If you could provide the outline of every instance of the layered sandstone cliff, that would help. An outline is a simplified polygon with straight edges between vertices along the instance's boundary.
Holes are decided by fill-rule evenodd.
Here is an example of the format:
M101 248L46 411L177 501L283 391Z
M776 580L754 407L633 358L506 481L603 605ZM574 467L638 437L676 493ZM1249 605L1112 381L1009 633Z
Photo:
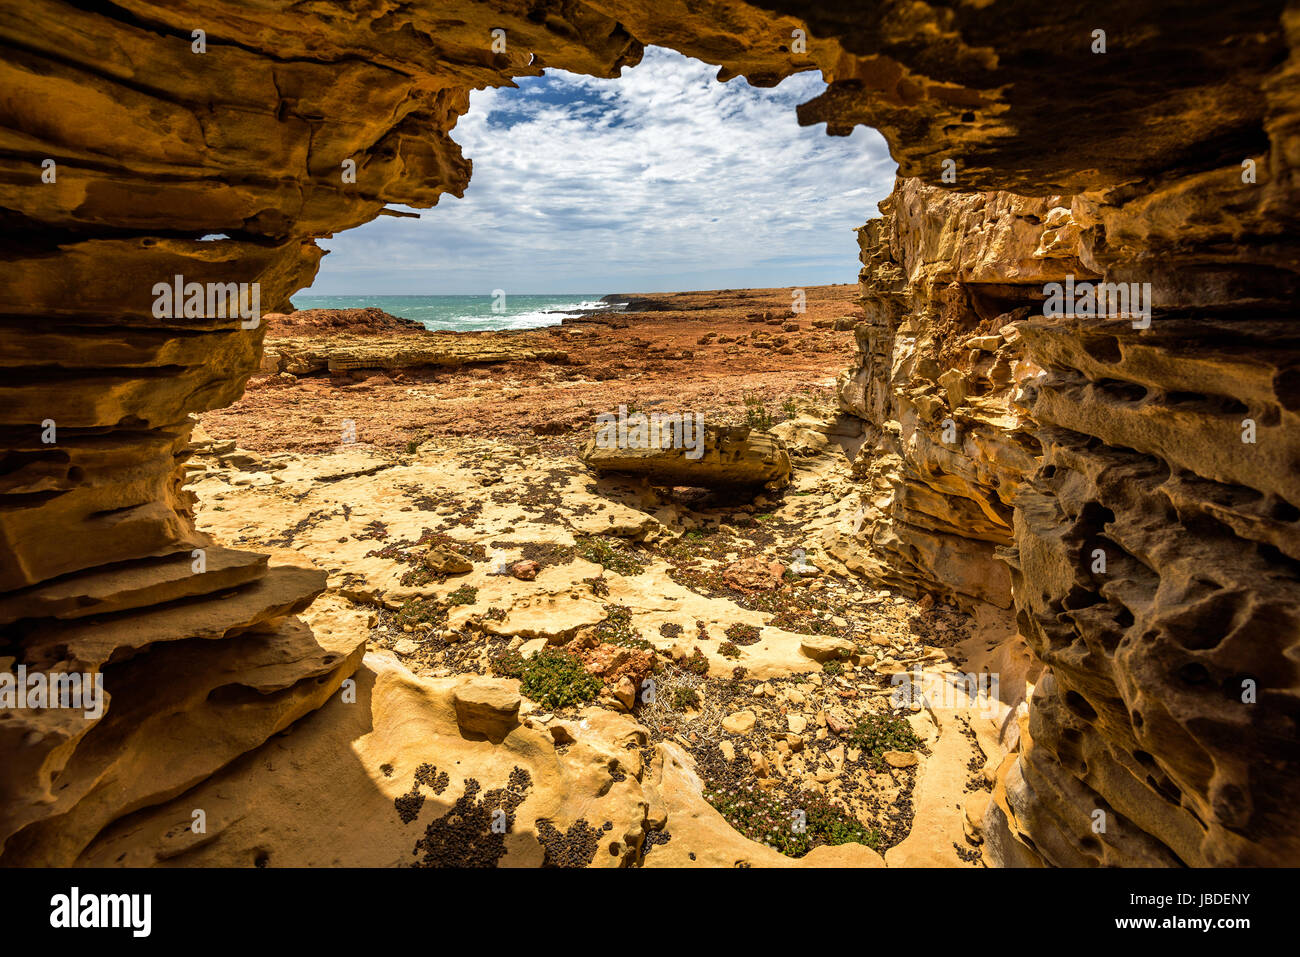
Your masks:
M766 84L803 69L820 69L831 86L799 115L840 134L863 122L883 130L906 176L950 187L943 195L904 185L887 224L864 231L868 310L860 370L845 383L845 401L880 432L864 467L871 524L855 561L867 574L1008 610L1045 671L994 806L1008 861L1204 864L1295 862L1300 827L1279 803L1295 784L1300 343L1296 339L1300 15L1278 3L1191 4L1171 18L1160 4L1114 3L1075 8L740 2L588 2L298 5L128 0L103 9L51 0L0 3L0 208L6 228L0 275L0 589L6 666L104 675L108 710L93 722L51 711L8 712L0 723L0 861L66 862L117 817L181 794L318 705L359 666L360 645L336 647L292 618L324 588L318 574L266 567L260 556L223 551L196 531L181 482L191 414L231 403L260 364L263 329L234 318L161 318L152 293L157 282L259 283L262 310L277 310L311 280L322 253L312 239L374 219L391 202L423 207L464 190L471 169L450 135L471 91L552 67L610 77L656 42ZM1035 320L1033 287L1075 265L1092 275L1152 283L1156 315L1146 331L1124 322ZM1092 52L1098 23L1108 30L1107 53ZM1091 572L1095 549L1107 553L1107 573Z
M1078 259L1078 230L1062 197L1032 199L1005 193L956 193L908 179L882 205L884 219L871 221L860 232L864 321L857 329L857 359L840 381L841 406L870 423L873 440L857 463L864 485L861 520L854 535L832 545L848 566L893 584L933 591L945 597L1007 609L1012 606L1009 569L995 557L998 548L1012 544L1013 495L1035 470L1040 446L1017 398L1043 372L1023 354L1020 329L1041 298L1044 283L1083 271Z
M874 435L856 463L865 484L859 529L831 539L831 550L851 567L901 588L1014 611L1019 634L1042 667L1024 729L1016 729L987 822L994 857L1004 863L1213 865L1287 863L1299 853L1294 829L1273 797L1295 785L1286 738L1295 714L1293 659L1299 630L1294 417L1288 386L1296 336L1264 307L1238 318L1239 301L1207 305L1199 322L1156 296L1155 320L1044 317L1045 286L1053 282L1098 280L1095 249L1109 243L1093 196L1032 199L1007 193L961 194L907 179L862 231L864 323L858 328L858 360L841 380L841 405L870 424Z

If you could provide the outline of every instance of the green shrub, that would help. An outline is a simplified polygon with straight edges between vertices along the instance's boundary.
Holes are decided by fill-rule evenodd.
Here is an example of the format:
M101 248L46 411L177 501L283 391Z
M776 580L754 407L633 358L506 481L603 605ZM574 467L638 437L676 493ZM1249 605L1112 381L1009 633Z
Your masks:
M884 839L879 831L865 826L846 811L832 804L823 796L803 792L791 800L757 788L741 785L707 786L703 796L741 834L791 857L800 857L817 846L859 843L879 850ZM802 829L796 827L801 818L802 811Z
M630 576L640 574L644 569L644 564L628 552L622 544L615 545L605 538L595 537L582 537L575 540L575 550L581 558L600 565L604 568L615 573Z
M734 623L725 630L725 634L730 641L737 645L744 646L755 644L759 641L760 629L756 626L739 623Z
M883 837L878 830L868 828L841 808L831 804L823 796L809 796L804 802L807 831L817 843L836 846L848 843L859 843L878 850Z
M794 808L775 795L758 788L737 785L707 788L702 795L727 821L736 830L748 838L764 844L790 856L801 857L812 847L807 831L799 832L794 829Z
M521 692L535 701L554 709L568 705L585 703L594 699L604 685L601 679L587 672L580 659L570 653L556 649L544 649L523 662Z
M851 746L861 750L865 756L869 756L873 765L880 766L883 762L883 753L890 750L910 752L919 748L922 742L907 722L899 718L876 714L866 716L849 732L848 739Z
M681 667L688 672L701 676L707 676L709 669L709 663L707 658L697 646L690 656L683 661Z
M405 601L395 614L395 622L399 630L405 625L409 624L437 622L442 616L443 609L438 603L430 599L412 598Z
M476 600L477 592L477 588L467 585L463 585L451 592L445 600L448 606L463 605L467 605L471 604Z
M743 398L745 407L747 424L752 428L758 431L766 431L773 425L773 417L760 397L746 393Z
M684 711L690 708L698 708L700 704L699 694L695 689L682 686L671 689L670 702L674 710Z
M724 657L731 659L738 658L740 654L739 649L735 643L731 641L724 641L719 645L718 652Z
M524 672L525 662L521 655L516 651L504 650L490 658L490 668L493 674L500 677L515 678L521 678Z
M624 605L608 605L606 618L594 627L594 633L601 641L631 648L653 650L654 646L648 641L642 639L632 625L631 611Z

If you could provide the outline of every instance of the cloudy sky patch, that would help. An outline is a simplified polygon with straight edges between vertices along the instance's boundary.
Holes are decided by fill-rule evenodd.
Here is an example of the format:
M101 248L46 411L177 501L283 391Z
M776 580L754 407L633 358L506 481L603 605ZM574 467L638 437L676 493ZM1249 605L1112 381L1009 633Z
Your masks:
M649 48L642 63L614 81L557 72L519 80L520 88L477 91L453 135L475 167L465 198L445 197L419 220L383 218L319 243L330 251L308 295L487 294L498 287L517 294L641 292L855 282L858 266L854 229L878 213L875 206L891 189L895 168L882 136L862 127L847 138L826 136L824 126L799 128L794 108L825 89L816 73L799 74L770 89L751 88L741 77L722 85L713 77L717 69L666 50Z

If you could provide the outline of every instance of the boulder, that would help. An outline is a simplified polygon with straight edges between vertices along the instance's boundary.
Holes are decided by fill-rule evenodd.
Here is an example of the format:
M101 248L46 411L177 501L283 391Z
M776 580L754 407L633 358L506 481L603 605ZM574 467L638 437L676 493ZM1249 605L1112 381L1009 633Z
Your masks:
M421 557L422 563L432 571L443 574L463 574L472 570L472 563L461 554L446 546L432 546Z
M723 580L729 586L741 592L773 591L781 586L785 569L781 563L768 561L757 557L740 560L730 565L723 571Z
M499 744L519 724L520 694L512 681L483 678L475 678L457 686L453 697L458 725L464 735L481 735Z
M735 734L748 734L754 729L756 722L756 716L753 711L743 710L729 715L721 721L721 726L725 731Z
M705 426L698 443L691 441L674 442L670 436L661 434L661 448L649 441L638 443L634 430L627 442L622 442L612 426L598 426L581 454L582 461L597 474L617 473L640 476L657 485L720 488L779 488L789 482L792 461L783 443L772 435L743 426L733 427ZM630 447L641 443L647 447Z
M846 639L833 636L811 635L802 637L800 647L803 654L814 660L819 661L841 660L850 657L857 649L853 642Z
M510 571L513 577L520 580L530 581L536 579L540 567L537 562L525 560L516 563L511 566Z

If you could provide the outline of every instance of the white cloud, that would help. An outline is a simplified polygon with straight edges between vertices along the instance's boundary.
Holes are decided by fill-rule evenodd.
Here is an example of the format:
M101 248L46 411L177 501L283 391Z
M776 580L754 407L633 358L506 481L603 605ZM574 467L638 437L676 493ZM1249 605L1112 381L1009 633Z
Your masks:
M850 138L826 137L824 127L800 128L794 108L825 88L815 73L796 75L771 90L752 88L741 78L722 85L714 77L716 68L652 47L641 64L612 81L552 71L544 78L520 80L522 88L476 91L453 136L474 163L474 175L464 198L445 197L419 221L385 218L321 243L334 251L325 260L311 294L459 294L491 291L596 293L849 282L857 275L857 249L852 230L877 213L875 205L892 187L895 166L879 133L859 127Z

